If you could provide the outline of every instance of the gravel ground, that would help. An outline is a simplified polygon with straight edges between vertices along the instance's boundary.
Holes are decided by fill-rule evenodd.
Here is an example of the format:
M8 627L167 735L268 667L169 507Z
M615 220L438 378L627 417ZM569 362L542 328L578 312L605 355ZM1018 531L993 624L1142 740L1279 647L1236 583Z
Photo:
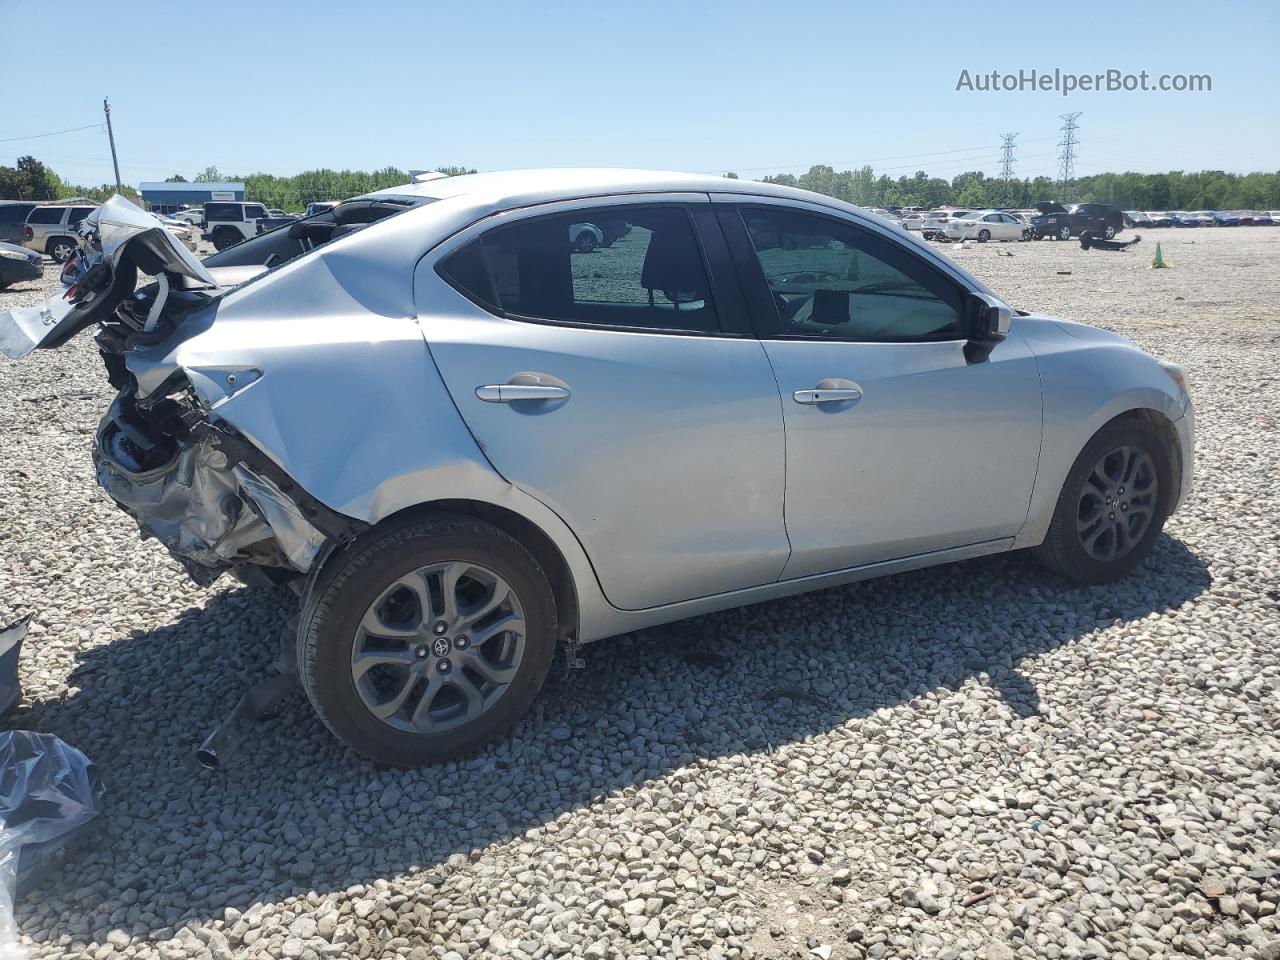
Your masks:
M1115 587L1069 588L1018 555L984 559L729 612L591 646L585 672L550 682L534 713L508 740L473 760L416 772L380 770L338 747L299 696L255 730L224 773L200 771L192 751L249 683L267 675L288 597L220 582L200 590L95 487L87 447L109 393L88 337L3 368L0 394L0 621L35 612L21 670L29 701L11 723L58 734L97 761L109 791L97 836L18 907L22 937L36 957L749 957L1156 958L1182 956L1280 958L1280 664L1280 498L1276 463L1280 448L1280 230L1149 231L1138 253L1112 254L1047 242L946 248L1018 305L1115 328L1188 369L1199 417L1198 486L1141 571ZM0 307L40 300L46 291L32 284L0 294ZM1173 270L1146 269L1158 238Z

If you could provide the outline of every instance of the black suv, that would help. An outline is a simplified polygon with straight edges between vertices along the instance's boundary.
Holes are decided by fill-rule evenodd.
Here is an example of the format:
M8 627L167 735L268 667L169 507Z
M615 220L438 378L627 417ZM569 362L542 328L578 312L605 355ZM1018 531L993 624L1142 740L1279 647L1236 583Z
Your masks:
M1108 204L1086 203L1077 205L1070 211L1057 202L1042 202L1035 205L1040 214L1032 218L1031 223L1035 239L1047 237L1065 240L1089 230L1093 236L1109 240L1124 229L1124 215L1119 208Z

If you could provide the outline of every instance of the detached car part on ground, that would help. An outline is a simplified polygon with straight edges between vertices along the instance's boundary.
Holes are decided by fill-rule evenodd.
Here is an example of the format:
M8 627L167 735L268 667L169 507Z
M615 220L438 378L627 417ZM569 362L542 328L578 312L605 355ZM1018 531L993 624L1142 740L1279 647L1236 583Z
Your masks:
M202 585L229 569L248 582L289 583L301 597L295 656L306 694L331 730L358 751L387 764L420 764L469 752L502 733L524 712L542 684L557 644L575 645L703 613L934 564L1024 547L1079 582L1106 582L1135 568L1191 485L1193 415L1180 370L1097 328L1012 311L993 292L917 238L843 202L782 186L676 174L585 170L470 175L384 190L246 241L200 262L148 215L115 198L86 220L83 267L65 297L0 316L0 352L16 358L92 326L116 398L99 426L94 457L101 486ZM576 250L581 224L609 224L611 246Z

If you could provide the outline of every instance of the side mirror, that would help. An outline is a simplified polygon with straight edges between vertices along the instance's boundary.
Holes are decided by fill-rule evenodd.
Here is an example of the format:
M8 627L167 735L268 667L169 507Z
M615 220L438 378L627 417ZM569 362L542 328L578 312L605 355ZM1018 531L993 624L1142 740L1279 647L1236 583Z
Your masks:
M974 363L984 361L995 346L1007 337L1012 319L1012 309L999 299L989 294L974 292L967 295L965 313L966 338L965 353L967 361Z

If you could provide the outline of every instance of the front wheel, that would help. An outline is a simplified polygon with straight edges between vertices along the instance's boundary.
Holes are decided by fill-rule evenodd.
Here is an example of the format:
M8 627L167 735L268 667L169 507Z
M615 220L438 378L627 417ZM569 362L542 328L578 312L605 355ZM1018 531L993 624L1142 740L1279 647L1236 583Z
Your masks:
M590 253L595 249L597 244L595 236L589 231L584 230L578 237L573 248L578 252L583 253Z
M1078 456L1064 484L1044 542L1034 552L1040 563L1068 578L1084 584L1108 583L1127 575L1149 555L1167 517L1173 489L1173 465L1170 451L1158 430L1146 420L1135 419L1116 420L1099 431Z
M408 768L466 755L502 735L526 711L544 681L553 656L557 632L556 608L547 578L532 555L508 535L488 523L460 518L404 519L336 556L322 573L304 603L299 629L299 665L305 690L320 718L337 737L372 761Z
M990 231L984 228L978 232L977 238L979 242L984 243L989 242L991 235Z
M1064 226L1058 230L1058 236L1060 240L1065 241L1069 240L1071 235L1070 227Z

